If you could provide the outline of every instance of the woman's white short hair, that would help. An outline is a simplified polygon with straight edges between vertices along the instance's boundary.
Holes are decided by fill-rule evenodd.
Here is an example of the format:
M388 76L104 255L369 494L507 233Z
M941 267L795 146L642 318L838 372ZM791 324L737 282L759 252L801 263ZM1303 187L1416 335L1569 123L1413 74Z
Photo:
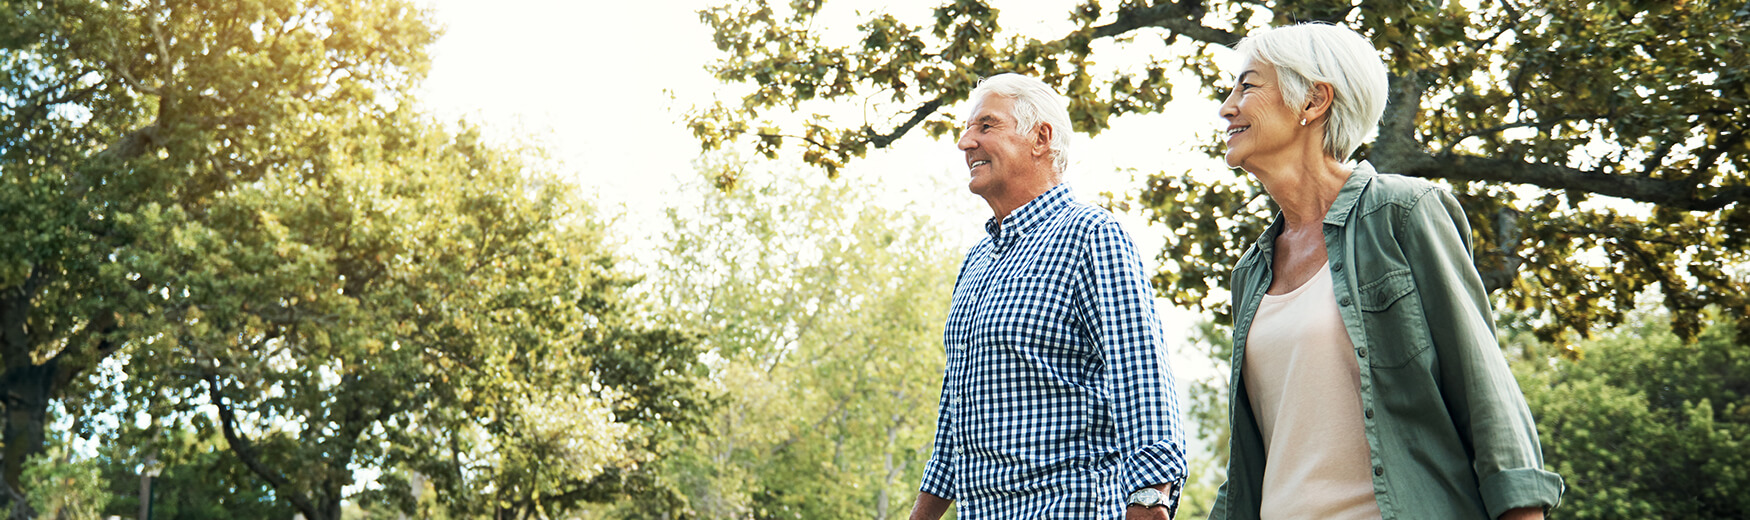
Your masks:
M1341 160L1347 160L1377 126L1383 114L1387 96L1387 72L1377 50L1361 35L1346 27L1319 23L1307 23L1254 31L1234 48L1241 56L1268 63L1276 68L1283 98L1289 109L1298 111L1303 108L1314 83L1331 84L1334 95L1326 129L1325 152Z
M987 95L1001 95L1014 101L1012 115L1016 121L1015 131L1028 136L1039 123L1049 124L1053 130L1049 145L1053 160L1054 173L1061 175L1066 171L1068 163L1068 149L1072 132L1070 119L1063 98L1044 82L1033 77L1012 73L1006 73L984 78L970 95L974 107Z

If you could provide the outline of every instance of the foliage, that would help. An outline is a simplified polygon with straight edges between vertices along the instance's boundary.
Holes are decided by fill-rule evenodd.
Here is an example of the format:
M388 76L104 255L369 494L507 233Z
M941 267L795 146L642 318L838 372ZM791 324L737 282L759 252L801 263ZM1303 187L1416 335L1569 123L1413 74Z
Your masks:
M1518 2L1293 0L1222 2L1148 0L1066 3L1069 27L1049 42L1007 31L991 1L946 0L930 13L867 13L851 43L834 40L836 24L817 23L824 1L736 0L701 12L722 54L711 70L722 82L752 87L738 102L718 103L690 113L689 125L707 151L742 142L773 158L787 142L802 147L802 158L834 175L845 163L921 128L933 138L948 135L958 126L949 108L965 100L980 77L1008 71L1037 75L1065 94L1076 130L1097 136L1116 116L1157 113L1169 103L1172 83L1194 81L1213 98L1224 97L1228 75L1214 65L1222 51L1256 28L1304 21L1341 23L1371 38L1388 62L1391 94L1376 140L1361 153L1383 171L1448 181L1464 203L1477 235L1477 264L1510 308L1538 315L1537 332L1547 341L1567 330L1584 332L1618 323L1642 292L1656 287L1682 338L1696 334L1699 309L1718 304L1750 331L1750 305L1742 274L1731 269L1750 259L1750 55L1741 36L1750 31L1750 10L1741 2ZM1159 172L1140 191L1137 209L1168 229L1156 286L1178 305L1201 308L1227 324L1227 271L1259 233L1273 210L1261 191L1246 180L1196 172ZM817 110L838 102L870 107L873 116L847 122ZM1153 58L1126 61L1121 49L1158 49ZM1211 132L1207 153L1219 154L1219 137Z
M614 353L652 343L683 346L645 363L689 363L685 337L639 328L617 296L632 282L615 273L602 228L563 182L531 171L515 156L484 146L471 131L452 136L397 111L338 120L351 139L330 141L334 149L314 165L322 177L272 176L215 197L205 222L179 220L160 240L181 246L167 257L181 268L169 279L187 313L165 342L177 356L154 366L137 359L130 364L142 402L158 403L149 413L184 420L195 430L219 429L242 462L298 507L336 516L357 468L406 469L427 476L454 512L524 516L583 500L593 480L609 466L630 471L652 456L647 436L688 421L688 413L669 409L693 403L694 395L661 393L663 383L684 382L688 374L629 370L612 362ZM400 473L387 473L357 500L412 506L408 484ZM208 405L218 408L216 419L197 413Z
M424 49L436 35L424 12L404 1L108 2L61 0L5 3L14 15L0 22L0 235L11 237L0 253L0 389L6 398L4 476L8 488L21 489L22 462L42 449L51 401L79 402L75 409L151 419L150 424L96 432L117 445L112 463L134 468L150 457L167 461L166 479L187 468L223 468L234 498L247 503L265 490L277 503L261 512L274 517L286 504L312 520L338 518L343 500L415 513L415 485L441 499L427 506L462 515L533 516L584 501L659 490L643 485L659 449L700 425L709 408L693 381L700 373L693 339L644 320L623 297L635 281L618 270L605 226L533 148L487 144L472 127L439 125L418 114L409 92L426 68ZM93 369L106 361L121 363L121 383L94 384ZM22 503L12 503L13 517L33 515ZM383 476L367 483L355 477L366 470Z
M888 205L867 185L829 185L796 172L770 176L742 173L743 185L727 193L699 185L699 200L668 210L673 224L652 281L670 318L698 329L712 363L714 381L723 391L723 406L713 417L713 431L663 463L664 476L686 491L688 509L676 517L714 518L901 518L907 513L930 450L943 362L939 338L958 255L946 248L939 225L920 216L915 207ZM624 517L654 517L658 511L620 509ZM746 167L731 159L703 169Z
M164 250L178 244L145 240L165 236L166 218L204 219L216 193L257 181L270 171L298 170L302 155L321 153L323 141L310 139L309 124L376 104L378 92L398 92L425 67L422 48L433 36L418 13L399 1L338 5L318 1L284 0L256 2L105 2L55 0L5 3L7 15L0 28L0 233L10 242L0 250L0 352L7 411L1 461L6 487L19 489L22 462L42 448L50 401L84 393L86 374L102 360L126 350L138 361L160 354L140 339L161 335L180 318L168 314L174 294L164 280L179 267L163 262ZM27 507L7 503L12 516L30 516Z
M147 457L141 453L150 451L152 465L160 471L151 481L152 518L156 519L185 520L247 518L290 520L297 511L289 503L276 499L273 488L262 481L228 453L224 440L217 431L198 432L178 430L160 432L146 450L116 442L99 448L95 461L100 465L102 481L109 496L109 506L103 510L104 517L136 518L140 510L140 473Z
M1661 313L1648 313L1628 322L1625 326L1572 346L1578 356L1557 357L1547 364L1531 358L1516 365L1516 372L1539 426L1548 466L1565 477L1568 488L1558 512L1565 518L1667 517L1672 518L1743 518L1750 514L1750 367L1750 354L1733 327L1710 312L1694 342L1686 344L1672 332L1671 321ZM1547 353L1555 346L1527 343L1527 349Z
M77 458L70 446L63 442L48 444L40 455L31 459L22 474L37 492L29 496L30 506L51 518L73 520L97 520L113 498L104 492L97 461L89 458Z
M1204 355L1208 363L1215 368L1208 377L1189 380L1189 405L1183 412L1187 421L1194 426L1196 438L1190 446L1204 446L1204 450L1188 450L1188 477L1181 499L1179 518L1206 518L1211 510L1218 488L1224 482L1229 455L1231 428L1228 403L1233 347L1230 327L1217 324L1210 320L1200 320L1191 332L1188 343L1193 349Z

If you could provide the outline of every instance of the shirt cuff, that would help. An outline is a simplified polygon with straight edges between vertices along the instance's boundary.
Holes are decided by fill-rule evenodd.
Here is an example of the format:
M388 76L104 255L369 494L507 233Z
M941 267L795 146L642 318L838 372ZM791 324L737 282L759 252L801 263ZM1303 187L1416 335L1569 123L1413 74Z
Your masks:
M948 500L954 500L951 474L945 463L931 457L926 464L923 475L922 483L919 490Z
M1126 494L1140 488L1167 483L1173 484L1171 493L1166 502L1170 516L1175 515L1186 477L1186 470L1182 451L1169 441L1162 442L1143 448L1127 459L1125 475Z

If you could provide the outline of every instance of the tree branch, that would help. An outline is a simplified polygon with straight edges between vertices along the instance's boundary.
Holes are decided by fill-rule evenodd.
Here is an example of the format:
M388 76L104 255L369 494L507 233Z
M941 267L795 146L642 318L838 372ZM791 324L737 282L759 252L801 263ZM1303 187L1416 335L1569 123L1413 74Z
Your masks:
M1485 285L1485 292L1493 293L1512 284L1518 277L1518 273L1525 259L1516 252L1523 240L1523 236L1519 221L1523 213L1510 207L1503 206L1496 214L1495 225L1497 249L1486 253L1500 256L1502 265L1499 269L1493 269L1479 273Z
M215 375L208 373L204 377L207 381L213 405L218 409L223 434L232 450L247 467L274 487L276 494L292 503L296 507L309 519L324 519L317 508L302 494L291 488L290 483L282 476L266 466L260 461L259 456L251 442L237 431L234 411L225 402Z
M1421 71L1401 75L1389 74L1387 107L1379 126L1379 134L1367 157L1382 171L1418 177L1465 181L1481 181L1510 184L1527 184L1553 190L1574 190L1660 205L1688 211L1716 211L1739 202L1750 202L1750 185L1717 187L1711 195L1699 191L1704 186L1693 179L1669 180L1636 175L1619 175L1580 170L1555 164L1530 163L1514 159L1448 153L1430 154L1416 138L1416 120L1424 87L1420 81Z
M1200 1L1184 0L1178 2L1165 2L1151 6L1124 11L1111 23L1091 28L1093 38L1112 38L1141 28L1156 27L1168 30L1172 34L1185 36L1199 41L1232 47L1242 38L1233 32L1203 26L1199 21L1206 9ZM873 148L886 148L941 108L948 100L942 97L938 97L914 109L913 116L890 132L885 134L877 133L873 128L865 127L866 140Z
M1517 160L1453 154L1444 154L1437 157L1424 154L1420 160L1407 161L1382 170L1417 177L1465 181L1482 181L1507 184L1529 184L1552 190L1575 190L1654 204L1689 211L1716 211L1736 203L1750 202L1750 186L1720 186L1710 195L1700 193L1693 182L1665 180L1631 175L1617 175L1584 171L1559 165L1529 163Z
M1545 130L1562 123L1574 121L1583 121L1607 119L1612 116L1597 114L1583 114L1558 117L1546 120L1524 121L1499 125L1475 130L1462 134L1448 143L1440 153L1451 153L1457 145L1470 138L1502 132L1508 129L1534 127Z
M913 116L889 134L879 134L869 127L865 127L865 132L869 139L869 143L876 148L885 148L936 112L944 103L943 97L938 97L913 110Z
M1201 2L1193 1L1162 2L1152 6L1121 12L1111 24L1093 27L1093 38L1113 37L1146 27L1159 27L1177 35L1182 35L1198 41L1232 47L1242 38L1233 32L1204 26L1199 22L1206 9Z

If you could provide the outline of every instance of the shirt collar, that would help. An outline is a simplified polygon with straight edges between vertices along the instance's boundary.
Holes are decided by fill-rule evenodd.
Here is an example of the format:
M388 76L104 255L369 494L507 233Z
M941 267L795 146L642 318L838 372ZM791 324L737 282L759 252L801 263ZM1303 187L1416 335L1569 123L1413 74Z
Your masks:
M1056 210L1074 200L1073 194L1067 184L1060 183L1013 211L999 221L994 216L985 222L985 229L993 241L1003 241L1022 236L1052 215Z

